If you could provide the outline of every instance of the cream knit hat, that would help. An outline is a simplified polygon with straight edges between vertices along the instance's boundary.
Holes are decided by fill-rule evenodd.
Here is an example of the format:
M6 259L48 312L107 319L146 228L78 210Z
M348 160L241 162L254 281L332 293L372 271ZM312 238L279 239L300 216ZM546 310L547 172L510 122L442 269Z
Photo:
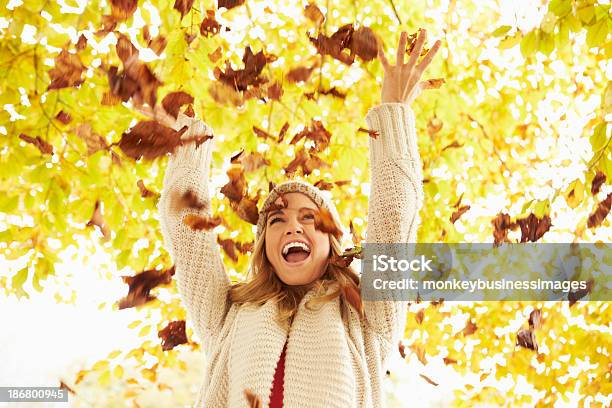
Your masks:
M303 193L313 200L316 205L320 208L324 208L330 212L335 222L337 223L344 235L345 228L341 221L335 206L331 198L331 193L327 191L323 191L308 182L299 180L291 180L276 185L266 198L259 212L259 217L257 227L256 240L259 239L265 223L265 214L272 204L279 198L281 194L296 192ZM340 241L343 241L341 236Z

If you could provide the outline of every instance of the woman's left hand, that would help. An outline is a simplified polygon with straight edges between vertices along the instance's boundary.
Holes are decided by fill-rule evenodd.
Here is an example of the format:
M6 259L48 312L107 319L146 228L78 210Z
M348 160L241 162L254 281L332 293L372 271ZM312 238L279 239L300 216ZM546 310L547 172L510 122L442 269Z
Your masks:
M437 41L418 65L416 63L421 53L427 34L426 30L422 28L415 45L410 55L408 63L404 63L404 56L406 52L407 32L402 32L400 38L397 52L396 65L391 65L385 55L382 45L379 47L378 54L384 69L384 75L381 96L381 103L397 102L411 104L424 88L423 83L419 82L421 76L436 54L441 44L440 40Z

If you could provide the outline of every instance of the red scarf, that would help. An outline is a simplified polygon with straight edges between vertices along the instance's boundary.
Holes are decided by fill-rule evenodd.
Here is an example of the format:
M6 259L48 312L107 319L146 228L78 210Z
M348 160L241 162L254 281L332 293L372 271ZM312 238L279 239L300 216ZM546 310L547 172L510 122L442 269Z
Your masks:
M285 356L287 343L286 342L277 365L274 377L272 390L270 400L269 408L282 408L283 404L283 388L284 376Z

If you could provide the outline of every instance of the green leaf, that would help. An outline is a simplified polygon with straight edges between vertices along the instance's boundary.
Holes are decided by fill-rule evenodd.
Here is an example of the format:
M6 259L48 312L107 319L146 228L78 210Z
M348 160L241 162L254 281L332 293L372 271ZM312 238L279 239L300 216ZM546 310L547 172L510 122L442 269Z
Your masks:
M550 34L543 32L541 32L540 40L539 45L539 51L548 56L551 54L555 47L554 36Z
M602 149L606 142L606 123L601 121L595 128L593 133L590 138L590 142L592 147L593 152L595 153Z
M502 26L501 26L491 33L492 36L496 37L500 37L506 35L512 28L512 26L504 25Z
M15 290L18 297L24 296L29 299L29 295L25 291L23 288L24 283L27 281L28 275L28 265L16 273L13 277L11 283L13 290Z
M572 11L572 4L571 0L552 0L549 4L548 10L558 16L562 17L566 15Z
M603 19L598 22L588 27L586 41L589 48L596 47L600 47L604 42L609 32L608 22L607 19Z
M539 30L535 29L527 34L521 41L520 46L522 54L525 58L529 57L538 49L539 41Z
M595 9L592 4L581 8L577 10L577 15L580 20L585 24L589 24L591 21L595 16Z
M497 46L501 49L507 49L511 48L520 43L523 37L522 33L521 31L517 31L516 33L511 36L507 36L503 39L501 40L499 46Z

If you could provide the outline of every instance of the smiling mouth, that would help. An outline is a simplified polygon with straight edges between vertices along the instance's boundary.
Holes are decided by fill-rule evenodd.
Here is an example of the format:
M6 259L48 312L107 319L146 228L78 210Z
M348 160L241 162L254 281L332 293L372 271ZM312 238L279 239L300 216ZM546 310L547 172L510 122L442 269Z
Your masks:
M293 266L299 265L307 261L310 257L311 253L303 250L294 250L293 248L285 255L281 255L286 263Z

